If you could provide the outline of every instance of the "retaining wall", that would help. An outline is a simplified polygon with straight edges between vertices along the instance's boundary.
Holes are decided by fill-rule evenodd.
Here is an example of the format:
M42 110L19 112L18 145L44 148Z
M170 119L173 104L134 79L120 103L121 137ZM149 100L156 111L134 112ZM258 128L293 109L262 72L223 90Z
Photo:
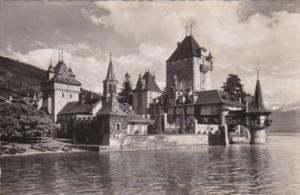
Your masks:
M122 143L120 142L119 146L113 145L115 146L112 146L100 147L100 151L119 150L138 150L159 149L168 149L184 147L208 146L208 135L199 135L192 134L188 135L153 135L137 136L131 135L133 136L126 136Z

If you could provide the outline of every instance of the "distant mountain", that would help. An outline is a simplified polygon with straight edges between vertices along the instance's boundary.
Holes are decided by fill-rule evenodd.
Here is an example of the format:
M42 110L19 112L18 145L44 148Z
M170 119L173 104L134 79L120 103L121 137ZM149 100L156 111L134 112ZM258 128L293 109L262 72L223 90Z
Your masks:
M38 68L32 65L21 62L8 58L0 56L0 95L3 96L13 95L18 96L24 96L28 93L39 92L40 90L40 84L46 77L46 71Z
M271 127L269 129L270 132L278 132L282 133L287 132L295 132L300 133L300 101L298 101L291 104L286 105L282 106L277 106L271 111L273 112L271 116L273 123Z

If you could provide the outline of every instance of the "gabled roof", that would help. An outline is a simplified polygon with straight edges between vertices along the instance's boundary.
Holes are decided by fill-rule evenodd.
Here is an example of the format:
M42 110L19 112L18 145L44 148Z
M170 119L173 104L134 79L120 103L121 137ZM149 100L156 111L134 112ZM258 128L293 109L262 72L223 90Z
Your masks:
M160 92L161 92L161 91L155 80L155 76L153 75L148 71L144 73L143 77L138 79L136 86L136 88L142 87L143 84L141 80L144 79L145 82L144 83L145 87L144 85L143 90L147 91Z
M129 122L138 123L154 123L154 120L153 120L146 118L143 117L134 113L133 110L131 110L129 105L127 104L120 104L120 108L121 108L123 112L127 114L126 120Z
M260 81L258 80L257 80L254 96L253 101L248 112L249 113L270 113L265 107L263 100L263 97L261 89Z
M146 72L145 73L143 77L145 80L145 90L150 91L161 92L161 91L156 82L155 81L155 76L154 76L148 71Z
M154 120L153 120L146 118L140 116L135 114L129 114L126 118L126 119L128 122L139 123L154 123Z
M93 104L83 104L79 102L75 101L77 102L68 102L62 109L58 114L59 115L77 114L92 114Z
M196 40L194 39L192 35L188 36L186 36L182 42L179 45L169 58L167 61L167 62L190 57L200 57L200 47Z
M53 82L66 84L73 85L81 86L81 83L75 79L75 76L71 69L70 69L65 65L64 61L59 61L57 65L54 68L54 70L55 74L53 78L47 81L46 82L46 83Z
M196 92L197 98L195 104L201 105L214 104L224 104L230 106L244 107L242 106L244 105L238 102L234 102L226 98L226 92L218 90L208 90L204 91Z

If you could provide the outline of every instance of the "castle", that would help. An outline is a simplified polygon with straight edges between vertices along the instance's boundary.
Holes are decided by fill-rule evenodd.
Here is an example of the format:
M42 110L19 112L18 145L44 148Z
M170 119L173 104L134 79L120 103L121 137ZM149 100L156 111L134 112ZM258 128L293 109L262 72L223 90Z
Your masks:
M236 101L232 101L224 91L211 89L211 75L213 71L213 55L204 47L199 45L192 35L185 36L182 42L178 43L176 49L166 61L166 90L162 91L157 84L154 76L148 70L143 76L139 75L133 95L133 108L119 103L116 98L118 81L115 76L111 56L106 77L103 81L103 97L95 101L80 92L80 83L76 79L71 67L67 68L61 56L55 68L50 62L48 72L48 80L42 83L43 103L43 108L51 114L54 120L60 122L65 133L71 135L76 141L76 133L71 131L78 120L93 120L95 129L92 136L87 136L85 140L94 140L93 143L104 145L115 145L122 137L132 135L162 134L205 135L209 138L221 135L226 145L230 141L234 142L234 134L244 135L248 132L252 144L262 143L266 141L265 129L271 125L270 113L264 106L260 82L258 77L253 102L249 105Z

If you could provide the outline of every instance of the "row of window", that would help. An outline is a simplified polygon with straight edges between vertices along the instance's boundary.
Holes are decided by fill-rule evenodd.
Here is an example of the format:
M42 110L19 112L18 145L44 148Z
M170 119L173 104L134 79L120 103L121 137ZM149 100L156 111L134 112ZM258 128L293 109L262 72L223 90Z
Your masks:
M65 96L65 94L63 93L61 95L63 99ZM71 95L70 93L69 98L72 98L72 94Z

